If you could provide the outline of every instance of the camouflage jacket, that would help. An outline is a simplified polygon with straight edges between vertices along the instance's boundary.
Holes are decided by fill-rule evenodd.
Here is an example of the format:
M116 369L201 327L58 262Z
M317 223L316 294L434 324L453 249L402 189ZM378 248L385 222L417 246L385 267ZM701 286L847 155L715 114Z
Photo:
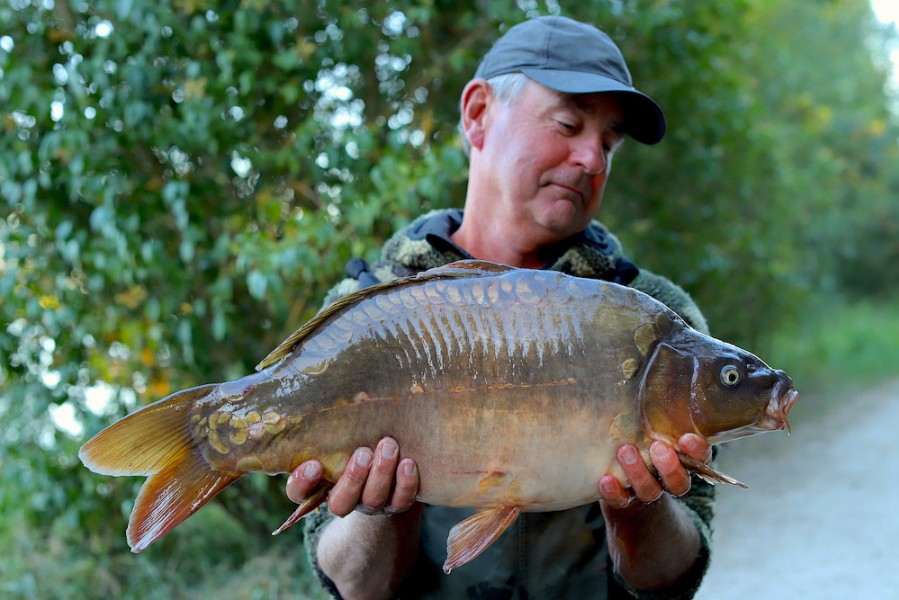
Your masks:
M457 599L620 598L657 599L692 598L708 566L714 495L712 486L694 476L690 493L677 500L684 504L700 531L702 543L699 560L677 589L650 593L633 590L617 576L612 567L605 541L605 523L598 503L550 513L523 513L509 529L476 560L446 576L441 569L446 553L446 538L451 527L473 513L472 509L426 506L423 515L419 557L397 598ZM381 257L370 267L357 259L348 264L349 277L336 285L326 297L325 305L368 285L423 271L471 256L450 241L450 235L461 224L461 210L445 210L424 215L393 236L384 246ZM695 328L707 333L706 321L696 305L682 289L665 278L638 268L622 255L619 241L602 225L595 221L579 238L552 250L548 268L579 276L615 281L647 293L669 306ZM321 572L314 555L320 532L333 516L324 509L305 518L305 537L309 558L324 587L339 598L333 583Z

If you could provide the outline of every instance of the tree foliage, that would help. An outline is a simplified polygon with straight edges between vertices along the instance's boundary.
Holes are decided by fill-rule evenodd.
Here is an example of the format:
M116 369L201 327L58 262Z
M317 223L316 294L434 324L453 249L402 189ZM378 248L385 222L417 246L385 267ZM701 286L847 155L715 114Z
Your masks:
M458 94L492 41L510 25L535 14L559 13L597 23L619 41L638 85L664 105L670 134L657 148L628 143L618 155L602 215L638 263L679 281L699 300L718 336L744 343L795 314L810 293L896 288L897 276L896 122L887 109L885 43L895 33L876 28L865 0L784 3L773 0L653 0L561 2L412 1L364 2L226 0L212 6L193 0L138 1L13 0L0 6L0 324L0 411L9 425L0 435L1 511L16 518L0 527L0 543L77 561L77 551L35 549L29 540L50 535L100 558L124 551L123 529L138 482L100 479L82 468L75 455L80 441L114 419L175 389L245 375L278 341L309 317L350 256L370 257L391 232L428 208L458 206L465 195L465 161L456 136ZM222 496L234 532L211 555L247 557L270 544L263 536L288 510L279 481L262 478L240 484ZM188 528L159 546L190 568L200 568L184 541L202 529ZM0 570L0 585L15 592L42 585L34 578ZM109 559L106 591L120 593L128 564ZM140 557L144 575L155 573L151 558Z

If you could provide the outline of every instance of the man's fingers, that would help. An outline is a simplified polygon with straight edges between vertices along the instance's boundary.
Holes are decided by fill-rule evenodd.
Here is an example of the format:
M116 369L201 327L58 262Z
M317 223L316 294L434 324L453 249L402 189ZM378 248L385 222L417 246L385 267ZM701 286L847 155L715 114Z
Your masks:
M410 509L415 501L419 485L419 479L417 465L412 459L403 459L398 466L396 472L396 485L391 499L390 508L396 511L405 511Z
M343 474L329 494L327 503L330 511L337 516L345 516L354 510L360 499L373 462L373 451L369 448L363 447L356 450L347 465Z
M673 448L666 443L655 441L650 448L650 457L666 490L673 495L680 496L690 490L690 478Z
M678 441L678 447L680 451L698 460L708 463L711 461L712 455L711 447L707 440L701 436L693 433L689 433L681 436Z
M630 482L634 495L643 502L652 502L658 499L663 491L660 483L650 472L643 460L638 449L629 443L620 447L617 454L618 459Z
M617 509L623 509L632 503L634 499L633 495L621 484L615 476L611 475L606 475L601 478L599 486L600 494L603 500L610 506Z
M381 439L374 452L374 464L365 483L361 499L362 504L369 508L378 510L384 507L390 499L399 452L398 446L395 440L389 437Z
M288 498L295 503L299 504L316 489L321 479L323 471L321 464L317 461L312 460L303 463L293 470L288 478L286 485L286 491Z
M635 498L645 503L655 502L666 491L675 496L685 495L690 489L691 485L690 475L681 462L676 450L667 443L655 441L650 446L649 455L655 474L647 467L639 450L633 444L625 444L619 447L617 454L618 461L624 471L632 489L626 489L614 476L606 475L599 481L600 495L607 504L615 508L623 508L629 505ZM677 443L680 451L700 460L708 461L711 457L711 451L708 442L700 436L693 434L684 434Z
M374 451L366 447L359 447L349 459L343 473L328 495L327 502L330 512L338 516L345 516L357 509L371 514L404 512L410 509L415 502L419 487L419 475L417 466L412 459L399 460L399 446L393 438L385 437L379 442ZM303 463L291 472L286 485L287 496L295 503L301 503L318 489L323 475L323 468L319 461L311 460Z

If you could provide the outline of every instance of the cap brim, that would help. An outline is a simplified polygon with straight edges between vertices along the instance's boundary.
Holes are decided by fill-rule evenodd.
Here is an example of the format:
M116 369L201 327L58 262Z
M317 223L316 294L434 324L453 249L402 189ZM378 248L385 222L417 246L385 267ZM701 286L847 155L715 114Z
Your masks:
M574 94L604 92L620 94L623 100L622 105L625 112L624 132L639 142L651 145L659 142L665 136L666 124L664 114L659 106L648 96L630 86L616 80L592 73L576 71L548 70L529 68L525 68L520 71L530 78L545 86L560 92Z

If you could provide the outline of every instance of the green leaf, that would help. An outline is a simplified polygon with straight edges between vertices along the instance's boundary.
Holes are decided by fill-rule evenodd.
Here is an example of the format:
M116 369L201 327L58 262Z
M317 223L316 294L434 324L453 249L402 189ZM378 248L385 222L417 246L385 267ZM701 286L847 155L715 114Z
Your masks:
M267 285L267 278L261 271L254 269L249 272L247 276L247 284L250 295L257 300L263 300L265 296Z

